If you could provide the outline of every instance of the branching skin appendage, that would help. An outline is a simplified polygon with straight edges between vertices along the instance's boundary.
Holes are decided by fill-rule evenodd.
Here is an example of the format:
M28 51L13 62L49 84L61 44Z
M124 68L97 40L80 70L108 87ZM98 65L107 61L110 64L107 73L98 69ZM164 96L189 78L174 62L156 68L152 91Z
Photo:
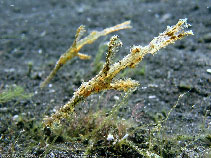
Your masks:
M102 36L106 36L106 35L119 30L132 28L131 24L130 26L130 21L127 21L109 28L107 28L101 31L95 31L91 32L88 36L82 39L81 38L85 31L85 27L83 25L78 28L76 32L75 39L72 45L60 58L57 62L54 68L51 72L49 76L42 82L40 86L41 88L45 87L48 82L54 77L57 72L67 61L72 59L73 57L77 56L81 59L83 60L90 59L90 56L89 56L85 54L79 53L80 50L84 45L93 43L96 40L100 37Z
M71 100L62 107L55 113L50 117L46 117L44 120L45 125L50 126L55 122L59 123L62 118L66 118L74 111L74 107L80 102L92 94L100 92L104 90L111 90L109 89L128 91L129 89L137 87L139 84L138 82L131 79L121 80L114 80L115 76L122 70L128 67L133 68L142 60L145 55L149 53L154 54L159 50L164 47L175 42L175 41L183 38L188 35L193 35L192 30L185 31L190 25L187 23L187 19L180 19L176 25L172 26L168 26L166 30L157 37L154 38L148 45L144 47L140 46L133 46L130 51L130 53L121 60L111 65L111 58L114 54L118 47L122 45L121 41L118 38L118 36L113 36L110 40L108 47L108 51L107 55L106 62L102 70L93 78L87 82L82 83L82 84L74 94Z

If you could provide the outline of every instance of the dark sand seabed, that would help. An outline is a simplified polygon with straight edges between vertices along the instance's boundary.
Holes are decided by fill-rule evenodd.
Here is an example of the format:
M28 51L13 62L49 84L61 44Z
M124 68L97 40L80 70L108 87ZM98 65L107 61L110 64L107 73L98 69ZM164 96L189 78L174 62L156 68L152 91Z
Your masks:
M82 156L90 145L90 141L85 142L79 141L67 141L64 136L69 134L59 134L53 135L50 129L43 128L41 123L44 116L52 114L54 110L63 105L72 97L73 93L83 81L87 81L95 76L93 62L100 46L109 40L112 35L118 34L124 45L117 56L118 60L129 53L131 45L147 45L152 39L165 30L167 26L176 24L179 19L187 18L195 35L189 36L161 50L155 56L147 55L134 71L126 72L122 78L130 77L140 82L140 87L127 98L126 106L119 111L118 116L134 122L134 132L126 139L134 145L125 143L125 148L113 148L112 144L107 143L103 148L93 147L92 154L98 157L142 157L138 150L145 149L162 157L207 157L211 156L211 78L211 0L92 0L86 1L74 0L0 0L0 94L10 87L16 85L24 88L25 92L34 95L28 99L16 98L0 104L0 157L24 157L28 156L47 157L67 157ZM96 42L81 49L81 52L93 57L89 60L82 60L75 58L64 66L46 88L40 90L39 85L51 71L61 54L65 52L73 42L76 30L81 24L85 25L88 33L94 30L101 30L123 22L131 19L132 29L122 30L100 38ZM85 112L91 108L95 107L97 101L100 101L100 109L109 109L125 93L110 91L103 94L96 94L90 97L83 103L79 105L80 109ZM153 133L153 129L159 125L163 126L161 132ZM167 121L162 125L158 122L164 119L168 117ZM153 136L151 148L149 150L149 142ZM137 127L145 126L141 130ZM105 61L104 55L101 61ZM100 146L102 142L96 142ZM172 109L170 115L167 113Z

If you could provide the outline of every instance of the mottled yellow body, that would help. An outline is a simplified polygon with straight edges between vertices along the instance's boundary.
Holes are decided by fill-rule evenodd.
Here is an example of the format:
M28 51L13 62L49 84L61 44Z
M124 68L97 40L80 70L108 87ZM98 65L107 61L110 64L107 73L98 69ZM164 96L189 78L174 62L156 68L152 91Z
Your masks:
M187 19L180 19L177 24L171 27L167 27L167 29L157 37L154 38L148 45L144 47L140 46L133 46L130 51L130 53L121 60L111 65L111 57L115 52L115 48L122 45L121 41L118 40L118 36L113 36L110 40L108 47L108 51L107 55L106 62L102 70L93 78L87 82L82 83L82 84L74 94L74 95L70 101L62 107L54 114L49 118L45 118L45 124L50 125L54 122L59 122L61 119L69 116L69 114L73 112L75 106L82 100L94 93L97 93L104 90L108 90L112 89L119 90L128 91L129 89L137 87L139 84L138 82L131 79L121 80L123 79L113 81L115 77L119 72L127 67L132 68L136 66L143 58L146 54L151 53L149 54L154 54L160 49L170 44L175 42L176 40L181 39L185 36L194 34L191 30L185 31L186 28L188 28L189 24L187 24ZM107 33L107 31L104 32Z
M74 57L77 56L81 59L83 60L90 59L91 57L85 54L79 53L80 50L84 45L93 43L96 40L100 37L103 36L105 36L110 33L124 29L128 29L131 28L130 21L127 21L109 28L107 28L101 31L95 31L91 32L88 36L82 39L80 39L84 33L85 31L85 27L82 25L78 28L76 32L75 39L72 45L60 58L57 62L54 68L51 72L49 76L42 82L40 86L41 88L45 87L48 82L54 77L56 73L66 62L70 60Z

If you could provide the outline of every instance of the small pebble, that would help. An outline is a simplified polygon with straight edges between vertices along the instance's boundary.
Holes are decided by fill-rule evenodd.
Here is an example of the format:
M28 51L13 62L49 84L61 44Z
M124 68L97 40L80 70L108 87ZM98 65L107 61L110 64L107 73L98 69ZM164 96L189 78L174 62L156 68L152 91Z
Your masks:
M19 115L14 115L12 119L14 121L18 121Z
M112 141L114 138L112 134L108 134L107 139L108 141Z
M159 86L155 84L148 84L148 87L153 88L157 88Z
M114 96L115 101L116 100L117 100L121 99L117 96Z
M155 96L150 96L147 98L151 99L155 99L157 97Z
M207 69L207 72L210 73L211 73L211 69Z
M125 134L125 135L122 139L122 140L126 139L129 135L130 134Z

